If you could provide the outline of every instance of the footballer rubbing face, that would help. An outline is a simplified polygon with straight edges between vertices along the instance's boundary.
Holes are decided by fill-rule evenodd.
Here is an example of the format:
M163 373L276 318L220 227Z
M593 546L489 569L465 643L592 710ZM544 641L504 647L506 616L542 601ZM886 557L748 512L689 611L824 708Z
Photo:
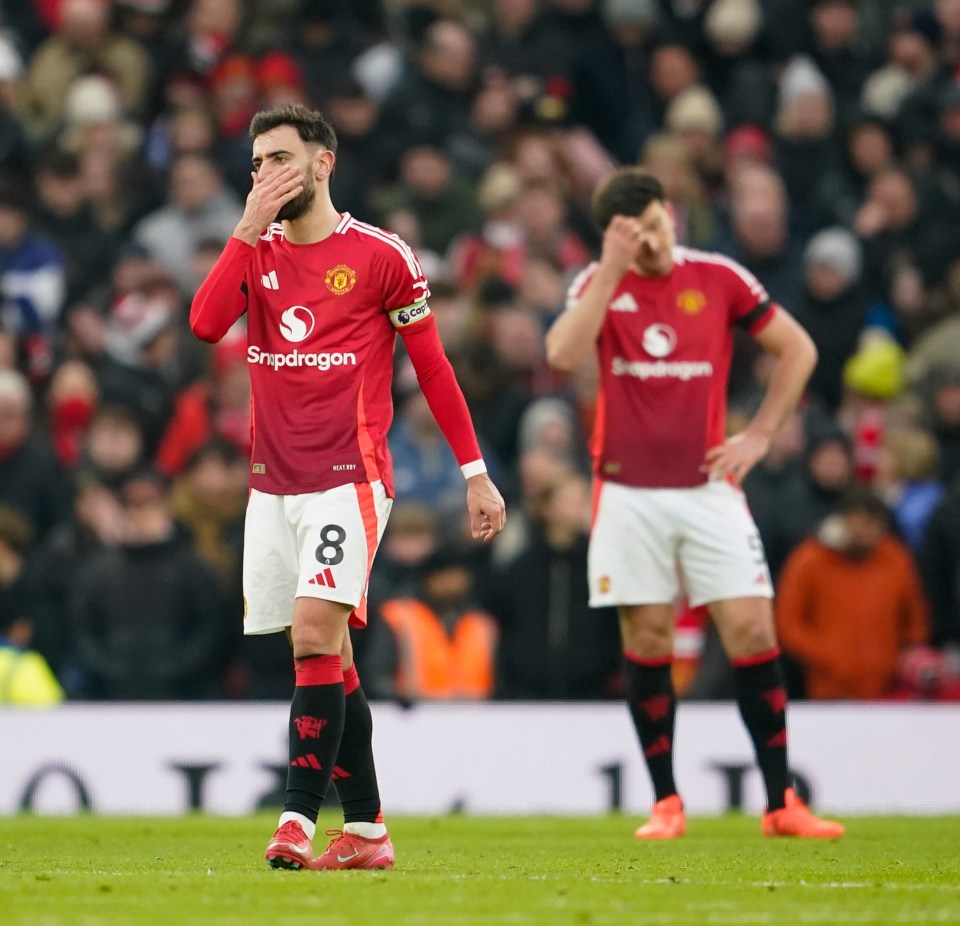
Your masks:
M305 215L310 209L316 197L316 182L314 174L315 158L320 146L305 144L293 126L281 125L266 131L255 138L253 148L253 165L260 180L266 179L275 170L291 164L301 168L303 189L296 197L283 205L278 212L276 221L294 221Z
M634 259L637 266L645 276L660 276L670 272L673 265L673 251L676 241L672 210L660 200L653 200L636 219L640 236Z
M293 199L284 204L280 209L277 215L277 221L292 221L300 218L308 212L314 201L316 193L316 185L311 166L303 172L303 190Z

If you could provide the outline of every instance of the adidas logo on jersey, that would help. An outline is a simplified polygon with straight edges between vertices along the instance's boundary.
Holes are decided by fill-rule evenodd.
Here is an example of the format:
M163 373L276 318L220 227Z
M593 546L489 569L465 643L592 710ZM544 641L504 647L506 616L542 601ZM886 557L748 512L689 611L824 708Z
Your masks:
M620 295L620 296L608 305L612 311L637 313L639 309L638 305L633 295L627 292Z
M266 274L261 276L261 282L264 287L268 289L275 290L279 289L278 279L276 270L271 270Z

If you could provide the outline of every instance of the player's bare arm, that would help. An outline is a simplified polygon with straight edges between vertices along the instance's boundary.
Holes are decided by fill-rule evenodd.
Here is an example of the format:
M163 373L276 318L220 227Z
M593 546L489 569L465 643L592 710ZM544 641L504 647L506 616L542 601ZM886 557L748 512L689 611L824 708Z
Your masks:
M547 358L550 365L565 372L574 372L579 368L592 348L605 318L607 306L621 279L631 266L640 243L642 231L636 219L619 215L613 217L604 234L602 253L596 272L575 305L561 314L549 331L546 338Z
M505 504L501 494L485 472L471 477L467 481L467 504L471 525L471 532L474 539L478 539L485 543L490 541L503 530L506 522Z
M233 236L254 247L259 237L276 218L280 209L284 204L293 199L303 191L303 174L301 169L288 162L282 164L268 176L261 179L259 172L252 172L252 187L247 198L243 215L233 232Z
M708 450L705 461L712 478L731 478L739 485L756 463L766 455L772 437L799 402L817 360L817 351L807 332L784 310L776 307L773 319L753 337L763 349L776 359L763 402L746 429L718 446Z

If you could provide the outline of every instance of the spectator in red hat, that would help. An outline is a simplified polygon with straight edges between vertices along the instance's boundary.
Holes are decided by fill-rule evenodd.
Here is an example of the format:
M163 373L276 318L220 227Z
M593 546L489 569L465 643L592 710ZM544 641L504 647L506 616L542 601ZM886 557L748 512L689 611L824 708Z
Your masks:
M228 138L241 137L245 139L248 125L257 108L258 96L257 64L251 56L237 53L226 56L209 72L206 80L213 109L218 127L222 135Z
M768 133L758 125L742 125L728 132L722 144L722 152L726 181L729 186L733 182L736 170L744 163L757 164L769 167L773 161L772 147Z
M255 67L255 74L260 93L260 108L271 108L289 103L308 103L303 71L295 58L284 52L275 50L269 52L259 59Z

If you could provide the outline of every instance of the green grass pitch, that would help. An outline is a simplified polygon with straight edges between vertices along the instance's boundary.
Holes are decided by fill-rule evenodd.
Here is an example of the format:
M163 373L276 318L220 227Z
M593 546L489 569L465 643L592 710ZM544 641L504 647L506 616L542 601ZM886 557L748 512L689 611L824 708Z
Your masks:
M670 843L640 843L631 838L636 820L616 816L597 818L394 818L389 821L399 863L394 872L289 872L268 870L261 854L275 824L275 815L239 819L208 817L145 819L18 817L0 820L0 923L7 926L231 926L289 923L330 926L511 926L577 924L646 926L752 924L895 924L960 923L960 817L914 818L850 818L845 839L833 842L763 839L755 817L692 818L686 838ZM320 827L336 825L333 817L321 820Z

